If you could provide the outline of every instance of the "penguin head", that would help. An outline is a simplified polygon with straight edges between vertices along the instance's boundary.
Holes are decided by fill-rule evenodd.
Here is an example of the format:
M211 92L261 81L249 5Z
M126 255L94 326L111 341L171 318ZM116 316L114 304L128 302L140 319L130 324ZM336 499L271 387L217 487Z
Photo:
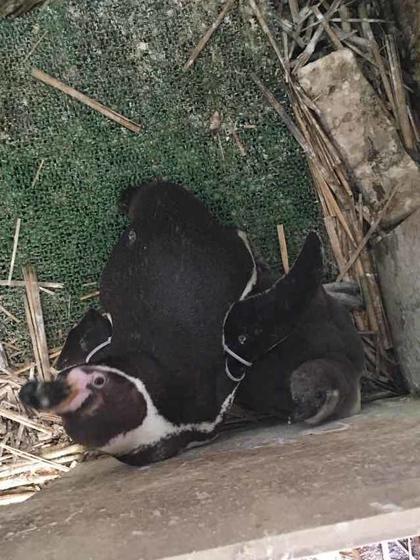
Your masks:
M95 354L96 358L105 356L107 352L112 333L112 325L109 319L91 307L79 322L70 331L67 337L56 364L57 369L61 370L80 363L90 361L89 356Z
M73 440L89 448L100 448L106 446L108 442L117 436L139 427L147 415L147 404L146 399L134 381L120 371L105 365L79 365L60 372L55 380L50 382L31 381L22 387L19 396L24 404L40 411L49 411L57 414L62 417L65 430Z
M282 277L269 289L263 292L239 301L232 305L225 318L223 335L225 352L246 366L252 363L288 337L299 323L302 317L321 285L323 268L322 249L320 239L316 233L311 232L307 237L301 251L289 273Z

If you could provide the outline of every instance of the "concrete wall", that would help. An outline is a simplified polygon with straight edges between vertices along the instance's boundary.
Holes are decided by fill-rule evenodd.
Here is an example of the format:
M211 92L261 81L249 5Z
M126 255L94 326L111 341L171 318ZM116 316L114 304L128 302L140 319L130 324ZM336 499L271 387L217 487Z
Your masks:
M413 392L420 394L420 211L417 211L375 246L375 251L380 282L392 330L394 342L397 351L404 376Z

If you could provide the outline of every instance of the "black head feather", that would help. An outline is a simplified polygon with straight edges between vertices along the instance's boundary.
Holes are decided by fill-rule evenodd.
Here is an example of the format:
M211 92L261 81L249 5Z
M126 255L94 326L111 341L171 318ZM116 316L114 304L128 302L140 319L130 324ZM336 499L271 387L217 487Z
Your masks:
M224 342L226 351L234 353L249 362L253 362L289 336L293 330L299 323L301 315L307 308L321 285L323 268L322 249L320 239L316 233L310 232L301 251L289 273L282 277L267 291L237 302L231 308L226 317L224 325Z
M94 309L90 308L77 325L74 326L70 331L57 361L56 368L60 370L78 364L85 362L90 353L102 343L104 343L112 334L112 326L109 320ZM103 358L107 350L106 348L98 353L98 357Z

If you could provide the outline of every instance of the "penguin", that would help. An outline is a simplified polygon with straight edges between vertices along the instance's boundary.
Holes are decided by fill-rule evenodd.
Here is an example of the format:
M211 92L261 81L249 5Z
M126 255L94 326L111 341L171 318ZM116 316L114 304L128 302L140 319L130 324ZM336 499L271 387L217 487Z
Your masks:
M322 250L320 240L316 233L311 232L307 237L300 253L289 273L280 278L272 287L260 293L244 298L232 304L225 316L223 327L223 348L230 358L249 367L257 360L286 340L301 320L301 316L311 302L317 290L321 284L322 274Z
M103 272L100 285L100 300L107 315L99 320L91 311L70 333L60 358L62 369L55 381L49 383L31 382L23 387L20 396L23 403L40 410L51 410L62 416L65 429L74 440L88 447L101 450L128 464L141 465L168 458L191 445L206 443L216 437L238 390L273 352L259 356L254 364L244 358L242 362L225 349L234 350L235 345L228 327L238 308L238 303L259 292L267 303L265 317L272 327L262 331L265 337L260 350L265 352L289 337L303 308L310 304L312 292L319 287L319 261L316 237L310 236L304 251L310 258L300 258L289 276L270 287L270 271L255 254L245 233L240 230L220 225L197 198L181 186L163 182L151 182L125 192L120 203L130 222L112 252ZM285 314L280 322L274 320L268 311L271 304ZM278 377L265 370L261 379L269 381ZM269 404L265 391L258 391L268 410ZM304 291L299 278L308 276ZM250 336L245 347L253 340ZM276 396L283 400L283 393Z
M107 353L112 337L112 324L109 315L103 315L93 308L89 308L79 323L73 326L67 336L55 366L59 371L73 365L83 362L89 362L93 356L101 357Z
M257 267L247 236L236 228L222 226L196 197L180 185L164 182L150 182L124 192L120 206L128 214L129 224L113 249L101 277L100 302L112 321L112 335L104 356L94 351L101 343L97 338L86 351L80 344L69 341L66 354L60 357L61 364L67 364L54 381L46 383L33 381L23 387L20 394L22 402L38 410L49 410L61 415L66 432L77 442L113 455L125 463L140 465L167 458L191 445L200 444L215 437L232 402L240 380L226 372L222 338L224 316L231 304L247 296L257 286ZM71 346L77 353L69 357ZM108 332L101 337L108 342ZM93 320L91 315L84 328Z
M290 420L316 425L326 421L345 417L358 413L361 407L360 380L364 370L364 354L362 342L344 305L328 293L321 284L322 270L321 242L315 234L309 234L302 250L291 270L269 290L246 298L232 305L226 316L224 324L224 347L231 358L248 367L247 374L237 393L236 403L257 413L270 414L284 421ZM290 286L301 294L301 301L294 302L290 297Z

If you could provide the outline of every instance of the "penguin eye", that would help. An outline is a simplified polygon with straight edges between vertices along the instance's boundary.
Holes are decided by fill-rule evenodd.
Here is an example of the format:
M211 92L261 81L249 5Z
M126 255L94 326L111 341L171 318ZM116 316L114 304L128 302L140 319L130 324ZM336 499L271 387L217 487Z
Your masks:
M240 336L239 334L238 340L241 345L242 345L246 342L247 338L246 335L242 334Z
M101 388L105 385L106 381L106 379L104 375L100 374L95 374L95 375L92 382L95 388Z

